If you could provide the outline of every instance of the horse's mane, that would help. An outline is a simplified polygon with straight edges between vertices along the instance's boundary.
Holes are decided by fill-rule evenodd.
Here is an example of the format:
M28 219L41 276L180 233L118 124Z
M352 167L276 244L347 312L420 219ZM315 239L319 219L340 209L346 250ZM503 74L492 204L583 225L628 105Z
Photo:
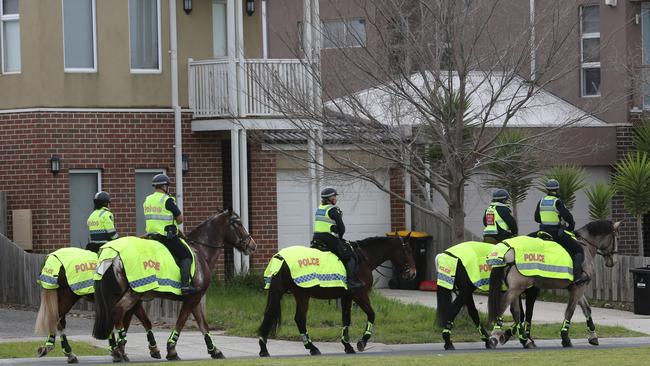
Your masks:
M217 212L206 219L193 229L192 232L200 229L207 225L210 222L216 217L226 211L224 208L223 210L217 209Z
M610 234L614 231L614 222L607 220L598 220L589 223L582 228L583 229L587 230L588 233L593 236L602 236Z
M371 237L356 241L360 247L365 247L378 244L376 243L378 242L382 242L396 239L395 237L377 236L373 237Z

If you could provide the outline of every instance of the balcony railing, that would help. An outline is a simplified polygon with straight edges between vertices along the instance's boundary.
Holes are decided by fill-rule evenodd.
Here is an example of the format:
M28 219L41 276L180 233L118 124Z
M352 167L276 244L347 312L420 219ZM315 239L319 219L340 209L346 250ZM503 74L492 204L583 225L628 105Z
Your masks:
M309 72L307 66L301 60L293 59L249 59L244 61L243 67L225 60L189 61L189 101L195 117L282 116L289 112L293 100L300 105L299 101L309 95ZM237 73L242 73L242 82L238 84Z

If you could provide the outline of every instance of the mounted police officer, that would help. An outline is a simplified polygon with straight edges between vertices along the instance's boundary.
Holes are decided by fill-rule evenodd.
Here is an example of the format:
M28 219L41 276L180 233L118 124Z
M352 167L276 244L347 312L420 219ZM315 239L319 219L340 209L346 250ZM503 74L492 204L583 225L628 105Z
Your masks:
M518 235L518 230L517 223L507 202L509 199L509 193L503 189L497 189L493 194L492 201L489 207L485 210L483 218L483 224L485 227L483 233L483 242L495 244L500 242L508 238Z
M333 252L342 262L346 266L348 288L352 291L362 288L366 285L358 279L356 274L357 270L356 259L349 244L342 239L345 232L345 226L342 219L342 212L338 206L336 206L338 193L334 188L328 187L321 190L321 203L315 213L314 233L311 246L319 249Z
M143 205L147 237L161 242L171 253L180 267L181 283L181 292L185 295L193 293L197 291L192 285L190 277L190 273L192 261L192 255L188 247L183 243L179 237L179 230L178 225L183 223L183 216L173 197L169 195L170 178L164 174L158 174L152 178L152 185L156 190L146 198Z
M589 281L590 277L583 273L582 266L584 259L584 252L582 246L576 242L574 238L565 232L565 229L573 233L575 226L575 222L572 215L559 197L560 183L555 179L549 179L546 184L547 195L539 201L534 216L535 221L540 223L539 230L546 232L552 236L554 240L566 249L573 259L574 275L574 283L577 284L584 282Z
M94 206L94 210L87 219L87 223L90 234L90 237L86 249L97 253L102 245L111 240L118 238L118 234L115 227L113 214L110 208L111 198L109 192L101 191L96 193L93 200Z

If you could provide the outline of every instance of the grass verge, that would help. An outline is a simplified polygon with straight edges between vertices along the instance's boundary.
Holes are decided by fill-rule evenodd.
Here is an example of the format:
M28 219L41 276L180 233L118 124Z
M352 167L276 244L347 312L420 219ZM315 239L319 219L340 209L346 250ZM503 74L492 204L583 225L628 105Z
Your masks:
M218 361L220 365L257 365L274 366L278 365L333 366L375 366L381 364L395 366L407 365L412 366L445 366L449 365L480 366L522 365L531 366L568 365L602 365L614 360L617 366L634 366L647 364L650 353L650 347L640 347L638 348L603 349L575 350L546 350L505 352L456 353L452 352L417 356L374 356L369 357L360 355L341 357L312 357L257 359L223 360ZM198 361L186 362L183 364L189 366L214 364L214 361Z
M28 341L26 342L18 342L0 343L0 359L21 358L26 358L37 357L36 352L37 348L43 345L44 341ZM74 353L78 356L86 356L107 355L108 353L107 348L97 347L87 342L70 340L70 344ZM56 348L45 357L64 357L64 355L58 339L57 340Z
M210 324L224 331L229 335L251 337L257 337L257 328L261 322L266 301L266 293L258 282L249 278L232 282L228 284L214 286L207 294L207 315ZM380 294L372 293L371 300L376 314L375 329L372 341L390 344L441 342L440 329L434 323L436 310L421 305L403 304L396 300L388 299ZM308 331L313 341L338 341L340 336L341 314L334 301L311 299L308 315ZM298 332L294 322L295 302L291 293L283 296L282 307L282 322L276 339L299 340ZM454 323L453 337L455 341L479 341L477 331L464 309ZM558 338L561 325L557 324L533 324L532 334L535 339L551 339ZM597 326L597 331L600 337L627 337L645 335L622 327ZM353 307L350 334L355 341L365 329L366 317L361 309ZM572 337L577 338L586 337L586 327L576 323L572 329ZM558 314L558 320L563 315Z

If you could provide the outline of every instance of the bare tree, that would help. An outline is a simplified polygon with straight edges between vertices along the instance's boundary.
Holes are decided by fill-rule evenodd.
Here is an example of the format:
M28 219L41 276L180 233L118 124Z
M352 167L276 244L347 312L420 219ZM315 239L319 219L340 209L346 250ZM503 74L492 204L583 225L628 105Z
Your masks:
M277 73L273 79L258 79L259 86L265 89L269 104L293 123L301 138L287 138L283 143L300 145L293 149L278 150L304 162L317 165L327 173L367 180L403 202L427 213L436 214L437 200L444 201L455 243L464 238L464 218L465 186L473 176L484 171L512 141L500 138L508 128L535 127L515 142L552 151L557 146L535 143L567 127L593 122L592 117L571 107L565 102L545 91L546 87L580 66L564 62L564 56L579 28L576 1L548 1L536 10L532 25L527 1L392 0L369 1L351 0L362 11L365 19L365 33L348 24L338 32L321 28L320 24L311 24L312 30L339 60L334 67L322 71L317 57L308 58L304 64L316 89L322 92L323 105L315 101L309 86L300 86ZM410 180L414 196L393 190L387 182L379 181L363 161L369 157L384 162L386 166L401 169ZM307 137L323 153L304 153ZM352 43L363 47L350 47Z

